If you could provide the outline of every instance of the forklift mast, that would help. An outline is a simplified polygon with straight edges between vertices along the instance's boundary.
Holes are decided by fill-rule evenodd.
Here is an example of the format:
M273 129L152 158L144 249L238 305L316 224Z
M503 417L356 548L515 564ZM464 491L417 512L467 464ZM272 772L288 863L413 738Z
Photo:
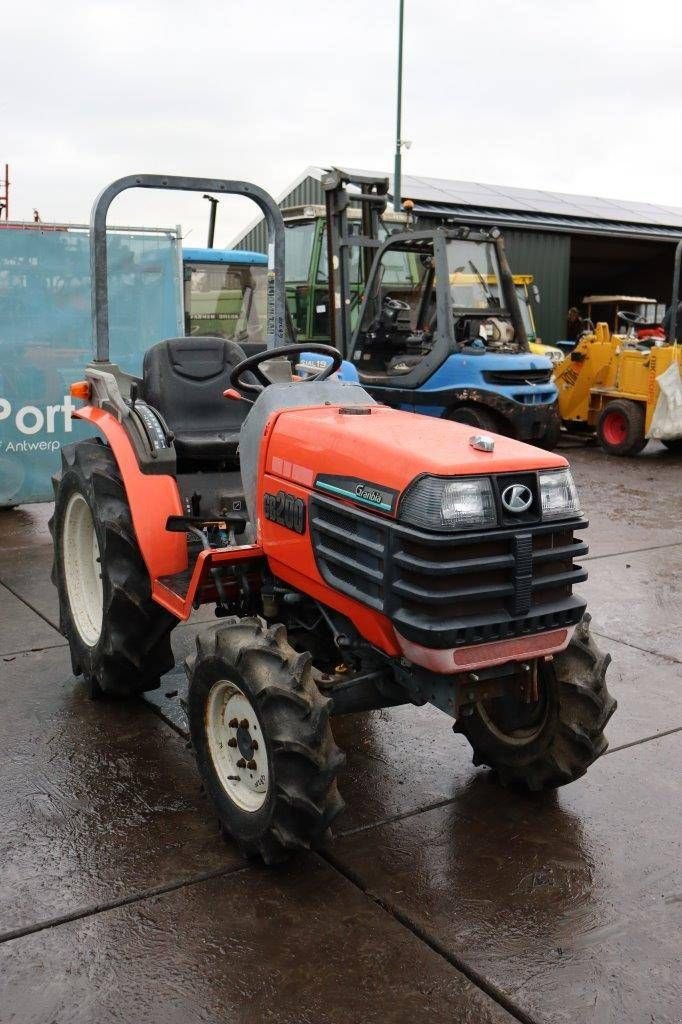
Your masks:
M380 237L381 219L388 206L389 178L362 175L338 168L333 168L322 175L321 183L324 192L327 228L327 252L330 323L330 344L342 352L344 358L349 358L352 339L351 314L352 303L349 248L356 247L360 248L360 264L363 280L363 288L367 286L376 253L385 243ZM441 222L423 225L426 230L447 232L447 237L492 241L496 250L500 271L500 283L505 295L521 351L529 352L528 340L518 297L514 285L503 237L497 228L473 232L466 226L455 227ZM348 210L351 203L359 203L361 210L360 234L350 234ZM351 192L346 187L350 185L360 190ZM414 228L414 221L410 218L410 228Z
M359 247L363 281L366 286L376 250L382 245L379 236L380 219L387 207L388 179L361 175L335 168L322 175L321 183L325 194L327 233L327 252L330 322L330 344L340 350L345 358L350 351L351 335L351 293L349 248ZM347 211L352 201L361 204L361 225L359 234L350 234ZM348 193L347 185L358 187L360 192Z

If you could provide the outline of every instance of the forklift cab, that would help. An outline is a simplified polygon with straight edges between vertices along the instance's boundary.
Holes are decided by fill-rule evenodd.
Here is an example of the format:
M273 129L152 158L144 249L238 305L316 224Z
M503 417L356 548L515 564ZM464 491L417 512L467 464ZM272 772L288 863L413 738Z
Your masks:
M451 354L460 353L474 357L492 353L520 354L529 350L513 282L499 244L499 233L437 229L429 231L417 231L390 236L375 258L368 281L357 327L351 346L350 360L356 367L361 383L417 389ZM395 272L402 266L405 280ZM417 274L409 274L410 266L416 266Z

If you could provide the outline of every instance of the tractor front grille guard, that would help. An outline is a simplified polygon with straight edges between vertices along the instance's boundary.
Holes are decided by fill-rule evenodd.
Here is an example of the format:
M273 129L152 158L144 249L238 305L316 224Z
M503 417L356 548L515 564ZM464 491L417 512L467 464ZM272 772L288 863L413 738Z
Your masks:
M463 534L433 534L381 518L317 495L310 501L310 529L318 568L326 583L386 615L404 638L434 650L502 640L575 625L581 618L587 603L571 591L574 585L587 579L587 572L573 560L587 553L587 545L573 534L589 525L583 519Z

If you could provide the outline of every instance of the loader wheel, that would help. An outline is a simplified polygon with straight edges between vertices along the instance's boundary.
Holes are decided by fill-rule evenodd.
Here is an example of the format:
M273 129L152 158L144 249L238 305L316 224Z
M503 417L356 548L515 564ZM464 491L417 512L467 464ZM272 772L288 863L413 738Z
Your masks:
M617 705L607 690L604 676L611 657L598 649L589 630L590 616L586 614L576 629L568 648L540 667L539 700L528 704L515 696L498 697L475 705L471 714L458 720L456 729L466 735L474 750L473 761L475 765L485 764L494 769L499 780L503 785L535 792L559 787L580 778L608 746L603 730Z
M223 831L236 839L246 855L259 854L267 864L279 862L296 850L319 846L331 822L345 806L337 790L336 775L345 759L334 742L329 723L331 701L322 696L313 681L310 655L296 653L288 642L283 625L268 626L261 618L234 618L197 636L197 652L184 663L189 678L188 711L191 737L200 774L214 802Z
M112 451L97 438L63 447L61 471L53 477L55 509L49 525L54 547L52 579L59 593L60 630L69 643L73 673L86 677L92 697L102 692L117 697L130 697L158 687L161 676L174 666L169 634L178 620L152 601L149 577L138 547L122 480Z
M498 433L504 432L495 415L486 409L473 405L463 405L450 410L446 415L447 419L483 430Z
M636 455L644 448L647 442L644 431L644 409L639 403L628 400L616 400L607 404L599 417L596 430L598 439L602 447L610 454L620 456Z

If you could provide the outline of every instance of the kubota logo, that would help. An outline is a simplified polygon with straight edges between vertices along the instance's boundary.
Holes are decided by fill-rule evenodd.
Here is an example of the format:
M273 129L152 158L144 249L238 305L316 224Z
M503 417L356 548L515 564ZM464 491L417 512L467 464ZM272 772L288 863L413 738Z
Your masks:
M521 513L527 510L533 502L533 495L530 489L526 485L520 484L513 484L504 489L502 493L502 503L506 510L512 513Z
M72 413L76 407L73 403L70 395L65 395L62 404L50 404L42 409L35 405L24 405L15 410L8 399L0 397L0 425L5 421L12 420L16 429L22 434L30 436L44 431L49 434L59 431L72 432Z

